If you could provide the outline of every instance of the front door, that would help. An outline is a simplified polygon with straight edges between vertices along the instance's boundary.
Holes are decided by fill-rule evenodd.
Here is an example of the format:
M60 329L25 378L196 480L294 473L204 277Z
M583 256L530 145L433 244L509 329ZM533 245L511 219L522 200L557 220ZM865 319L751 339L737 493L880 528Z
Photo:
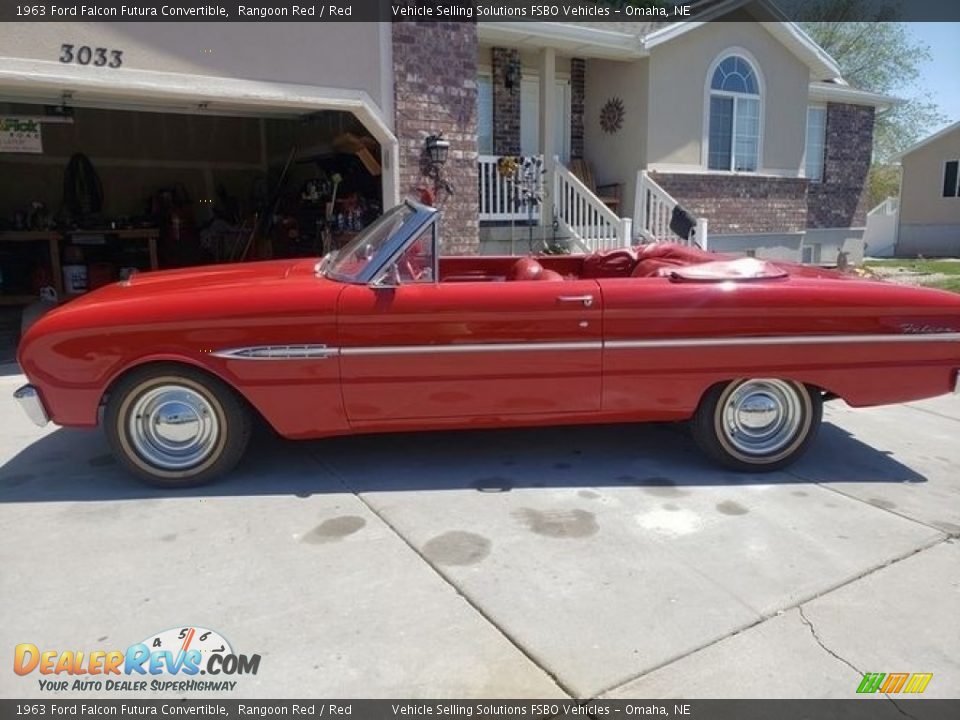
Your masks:
M340 295L338 313L342 386L347 417L352 424L368 424L418 418L486 418L599 411L601 390L601 297L598 283L594 280L436 283L431 281L405 284L392 287L348 286Z
M537 76L525 76L521 83L521 107L520 111L521 155L537 155L541 154L540 141L540 82ZM570 149L571 92L569 80L557 78L556 85L554 115L554 135L551 152L564 163L569 161Z

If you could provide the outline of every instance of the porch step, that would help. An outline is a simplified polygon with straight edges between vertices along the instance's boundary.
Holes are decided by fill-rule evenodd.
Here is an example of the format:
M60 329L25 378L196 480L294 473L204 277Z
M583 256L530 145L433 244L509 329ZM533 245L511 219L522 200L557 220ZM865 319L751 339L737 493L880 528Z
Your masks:
M561 228L568 232L575 246L583 252L594 252L626 247L632 244L632 220L618 216L577 177L555 157L553 173L553 193L554 213Z

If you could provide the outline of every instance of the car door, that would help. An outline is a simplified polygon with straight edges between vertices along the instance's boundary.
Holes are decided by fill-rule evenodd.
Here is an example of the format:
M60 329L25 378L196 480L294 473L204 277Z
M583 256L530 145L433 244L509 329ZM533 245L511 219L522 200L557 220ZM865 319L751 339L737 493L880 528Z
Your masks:
M340 295L338 309L342 390L347 417L351 424L373 424L408 419L451 418L487 418L581 413L599 410L601 393L602 301L598 284L595 280L437 283L432 278L425 282L401 282L394 287L348 286Z

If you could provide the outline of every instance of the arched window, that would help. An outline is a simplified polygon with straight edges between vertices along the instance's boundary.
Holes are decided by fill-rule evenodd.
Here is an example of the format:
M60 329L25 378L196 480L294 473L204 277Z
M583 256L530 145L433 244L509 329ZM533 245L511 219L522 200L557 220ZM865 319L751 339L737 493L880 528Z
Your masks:
M760 135L761 101L761 83L756 70L749 60L738 54L731 54L724 57L715 66L709 83L709 113L708 168L714 170L737 171L756 171L758 166Z

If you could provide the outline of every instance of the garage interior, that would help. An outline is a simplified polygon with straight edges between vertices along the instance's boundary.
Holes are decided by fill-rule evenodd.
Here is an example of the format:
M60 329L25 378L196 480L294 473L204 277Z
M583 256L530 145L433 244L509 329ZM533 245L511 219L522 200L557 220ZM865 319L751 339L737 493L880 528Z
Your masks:
M76 107L66 98L57 106L13 100L0 100L0 120L7 142L0 143L0 362L13 361L22 320L105 284L125 278L130 272L287 257L317 256L343 245L382 212L381 148L353 114L335 110L212 114L202 104L158 111L118 106Z

